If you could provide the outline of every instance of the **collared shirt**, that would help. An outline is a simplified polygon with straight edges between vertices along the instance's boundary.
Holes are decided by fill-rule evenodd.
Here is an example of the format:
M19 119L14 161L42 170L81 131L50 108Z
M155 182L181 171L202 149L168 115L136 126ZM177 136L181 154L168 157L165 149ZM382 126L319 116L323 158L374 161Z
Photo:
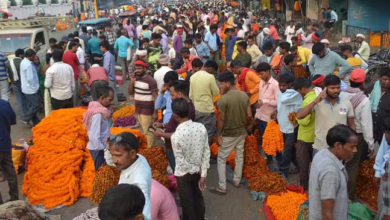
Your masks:
M170 191L170 190L157 181L153 179L152 178L151 197L151 210L151 219L168 220L180 220L177 206L175 200Z
M385 215L388 216L390 215L390 190L389 192L390 186L390 162L387 162L385 165L385 173L382 179L383 179L382 184L383 192L382 190L383 196L383 201L382 210L380 214L380 218L378 219L385 219L383 218Z
M385 170L384 168L388 161L389 161L390 155L390 145L386 140L385 136L383 133L383 137L380 145L375 159L375 163L373 167L375 171L375 177L380 178L385 174Z
M158 95L156 100L155 101L155 109L163 109L165 108L163 119L163 124L168 123L172 115L172 111L171 104L172 104L171 93L168 91L167 90L164 94L160 93Z
M270 116L275 110L277 106L277 95L279 91L279 85L277 81L271 77L267 83L263 80L260 81L259 92L259 99L264 103L261 107L256 110L256 115L255 115L257 119L267 122L271 120Z
M0 81L8 80L8 75L6 69L6 63L9 62L9 61L6 55L2 52L0 52Z
M46 74L45 82L44 83L46 88L49 88L51 97L56 99L59 100L65 100L70 99L73 95L74 90L75 92L74 72L71 66L62 62L57 62L47 69Z
M84 47L85 52L88 52L89 51L88 46L88 42L91 38L91 37L90 35L86 33L83 33L78 37L84 41L84 43L85 49Z
M307 143L314 143L315 133L315 112L312 112L312 113L306 116L305 118L301 119L297 119L298 125L299 123L298 133L298 137L297 139ZM315 100L317 96L315 91L310 91L312 92L307 93L304 98L301 107L303 108Z
M205 40L212 50L216 51L218 47L217 42L217 35L216 33L212 34L211 32L207 32L205 38L204 42Z
M311 50L307 48L300 46L298 46L297 52L300 59L300 61L296 64L299 65L306 64L310 61L309 60L311 54Z
M243 68L241 74L244 74L244 71L246 71L245 82L244 82L246 86L247 89L248 90L243 92L249 92L250 94L250 103L251 105L257 102L259 98L259 88L261 79L260 78L258 74L256 74L254 70L247 68ZM237 79L236 87L241 90L243 91L243 90Z
M151 169L145 157L137 153L137 157L138 157L134 163L126 169L122 170L120 176L118 184L131 184L135 185L139 187L143 193L145 197L145 204L143 210L143 215L150 219L151 219L151 199L150 194L151 196L152 178ZM106 148L104 156L107 164L113 166L114 164L111 153Z
M287 42L290 42L291 44L291 38L295 36L295 26L291 27L290 25L288 26L287 27L284 34L287 36Z
M101 50L100 49L100 42L98 38L96 37L92 37L92 38L88 40L88 49L90 54L103 54Z
M21 78L21 84L22 92L25 94L36 94L39 88L39 81L37 71L35 67L30 59L24 58L21 63L20 68L21 74L20 72Z
M179 177L183 176L187 174L191 174L200 173L201 177L207 177L207 171L210 166L209 162L210 152L208 141L208 134L206 129L204 125L200 123L194 122L192 120L188 120L178 125L177 130L171 135L172 148L175 155L176 161L176 166L174 174Z
M332 74L336 68L336 67L341 66L339 72L336 76L343 77L351 70L351 68L350 64L339 55L337 53L328 50L325 55L325 56L321 58L317 56L313 56L310 60L309 63L309 67L311 74L315 75L318 74L322 74L325 76Z
M338 15L337 14L333 9L330 14L332 20L333 19L334 19L336 23L338 20Z
M98 80L105 81L108 83L108 75L106 69L102 67L92 67L87 71L88 81L88 85L90 88L93 82Z
M63 59L62 59L64 63L68 64L72 67L74 72L74 76L75 80L77 80L79 75L79 69L78 67L79 61L77 56L76 53L73 52L69 50L70 51L66 51L63 56Z
M160 91L162 87L164 84L164 77L167 72L172 71L172 69L167 66L161 66L161 68L157 70L154 74L154 79L155 79L157 83L157 87L159 91Z
M106 143L107 139L110 135L110 127L109 120L104 118L102 114L98 113L98 114L93 115L90 123L88 134L89 141L87 145L87 149L92 150L104 150L106 147Z
M108 51L106 51L103 56L103 66L104 68L107 72L109 80L116 80L115 71L115 59L113 55Z
M258 58L262 55L261 51L260 51L258 46L254 44L250 45L248 45L247 51L251 56L251 60L252 64L256 62Z
M348 219L348 191L347 187L348 179L348 175L346 169L340 160L328 149L322 149L317 153L313 159L313 162L311 166L309 178L309 208L310 220L323 220L322 209L322 200L326 200L330 199L335 201L333 209L333 220L344 220Z
M78 47L76 53L76 55L79 60L80 65L83 66L85 62L85 54L84 50L80 47Z
M149 75L147 75L143 77L136 77L136 80L134 86L134 96L136 111L137 114L148 115L153 115L154 111L153 91L154 92L158 92L157 85L156 81Z
M203 113L210 113L214 112L213 96L217 96L219 93L219 89L216 82L215 77L211 74L202 70L195 73L191 76L190 85L190 89L189 96L194 104L196 110Z
M114 48L115 50L119 50L119 57L127 57L127 52L129 47L133 48L134 46L133 42L128 38L124 36L120 36L115 42Z
M106 35L107 40L110 45L114 45L116 40L116 34L112 31L108 31L104 32L105 37Z
M176 70L176 72L179 74L183 74L181 73L187 72L188 75L188 71L192 70L192 61L196 58L200 59L199 57L192 54L190 54L189 58L185 60L185 62L182 68Z
M277 98L277 116L278 122L280 126L280 131L285 134L290 134L294 133L294 130L297 125L293 126L289 120L288 118L289 114L293 112L297 112L298 108L301 106L302 102L302 98L300 94L296 91L292 89L287 89L283 94L280 90L278 93Z
M169 50L169 42L168 38L165 34L164 32L162 35L161 33L162 38L160 42L161 46L162 46L163 54L169 55L168 54Z
M370 53L370 47L368 43L364 41L363 41L360 46L358 52L364 60L368 60Z
M314 149L318 150L323 149L328 147L326 140L326 136L329 130L336 125L339 124L347 125L347 119L350 117L354 117L353 107L349 100L345 99L341 99L339 98L337 102L333 106L326 98L313 107L313 111L315 112L315 140L313 146Z
M205 62L210 58L210 50L208 46L207 46L202 40L200 44L196 44L195 46L197 53L199 57L203 57L207 56L209 58L202 58L202 62L206 63Z
M9 102L4 100L0 99L0 137L1 135L0 142L0 151L11 151L12 144L11 139L10 132L11 134L11 125L17 124L16 123L16 115Z

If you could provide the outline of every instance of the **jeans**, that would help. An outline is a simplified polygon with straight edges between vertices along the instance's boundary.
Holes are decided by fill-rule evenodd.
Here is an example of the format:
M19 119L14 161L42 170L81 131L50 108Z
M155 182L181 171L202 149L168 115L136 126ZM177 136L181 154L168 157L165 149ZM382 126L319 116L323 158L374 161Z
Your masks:
M12 151L11 149L8 151L0 151L0 166L3 173L8 183L9 189L10 201L20 200L19 199L19 193L17 177L13 163L12 158ZM4 203L0 192L0 205Z
M299 170L299 166L296 157L296 148L294 147L294 143L296 143L297 137L298 127L294 128L294 133L290 133L290 134L283 133L284 144L284 148L282 156L282 160L280 164L280 170L283 174L284 176L288 177L289 169L292 161Z
M300 171L299 169L300 175L300 185L306 190L308 189L309 183L309 172L310 162L312 161L313 153L313 146L312 148L313 143L309 143L298 140L297 145L296 152L297 162L298 160Z
M51 98L52 111L53 110L55 110L69 108L73 108L73 100L72 98L64 100L58 100L54 98Z
M9 84L8 79L4 79L6 80L1 80L0 83L0 98L6 101L9 101L10 95L10 88Z
M37 115L37 114L42 108L42 103L43 101L41 96L39 93L39 91L38 91L34 94L24 94L25 100L25 110L24 108L25 113L23 118L22 119L23 121L28 122L32 121L34 126L38 124L40 121L40 120Z
M17 103L19 110L20 119L24 117L24 106L25 104L24 95L21 90L21 85L19 84L11 84L11 87L15 95Z
M202 193L199 188L198 183L200 179L200 173L196 173L194 174L187 174L180 177L176 176L177 183L180 200L182 207L183 216L183 220L204 220L205 214L205 207Z
M172 169L172 170L174 174L176 164L175 161L175 157L172 149L166 149L166 155L169 163Z
M260 153L262 148L262 138L265 130L267 126L267 122L257 119L258 123L259 134L260 136L258 152ZM282 154L277 152L276 158L278 166L279 166L282 160ZM267 159L267 162L270 163L273 159L272 155L266 155Z
M121 70L123 78L124 81L126 79L127 71L126 72L127 65L127 57L118 57L118 62L119 62L121 66Z
M101 167L100 166L107 164L106 163L104 156L104 150L89 150L93 160L94 161L95 171L99 171L97 170Z
M80 79L76 79L78 80L75 80L75 89L73 95L73 106L75 107L79 106L80 100Z

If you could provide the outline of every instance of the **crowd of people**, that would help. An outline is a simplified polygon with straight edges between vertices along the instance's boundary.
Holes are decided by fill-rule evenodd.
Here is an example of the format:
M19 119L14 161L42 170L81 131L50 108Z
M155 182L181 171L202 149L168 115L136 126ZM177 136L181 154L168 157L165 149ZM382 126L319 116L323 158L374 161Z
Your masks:
M379 189L378 219L390 219L390 208L388 191L390 134L390 68L382 68L379 80L371 85L365 85L367 62L370 50L363 34L356 35L360 46L356 52L350 45L340 45L342 56L330 50L330 42L324 38L319 23L305 29L298 23L291 20L284 33L278 33L274 23L261 28L258 19L250 12L240 11L229 6L188 4L170 7L159 6L133 23L129 20L121 21L93 30L86 27L58 41L52 38L45 60L41 62L33 49L15 51L15 59L8 61L7 55L0 53L0 124L0 165L10 187L11 200L18 200L17 182L11 159L10 126L16 123L16 118L9 101L11 87L19 108L19 119L24 124L34 126L40 122L39 112L44 108L47 115L52 110L75 107L88 102L88 109L82 119L88 133L89 141L87 146L94 161L96 170L103 164L115 165L121 172L119 184L108 191L99 207L100 220L119 219L180 219L175 200L169 192L151 177L151 170L145 158L137 153L139 145L136 137L130 133L110 135L112 107L118 103L118 89L115 65L120 64L122 80L129 80L128 93L134 104L139 123L150 147L154 147L156 138L163 138L167 157L176 178L184 220L204 220L205 206L202 193L206 188L206 176L211 163L218 163L218 182L215 187L207 187L210 192L219 195L227 194L227 182L236 187L241 185L245 137L258 128L260 135L258 151L265 156L269 167L285 178L294 173L299 173L299 183L309 195L310 219L346 219L348 215L348 200L356 201L356 180L360 162L373 157L376 143L380 145L376 156L374 180ZM283 135L284 150L274 156L265 154L262 145L262 137L269 122L277 120ZM234 179L230 180L226 178L226 161L233 149L235 153ZM215 135L219 148L217 161L210 159L210 143ZM214 99L219 94L217 126ZM337 20L336 16L329 9L330 19ZM158 120L158 111L162 111L162 118ZM291 114L296 122L291 122Z

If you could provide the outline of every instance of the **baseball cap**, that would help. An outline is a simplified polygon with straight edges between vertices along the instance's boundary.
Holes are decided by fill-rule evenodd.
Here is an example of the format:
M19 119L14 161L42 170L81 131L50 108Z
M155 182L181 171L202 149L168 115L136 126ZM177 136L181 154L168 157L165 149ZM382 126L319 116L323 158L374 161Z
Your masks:
M357 68L358 69L354 69L351 73L350 77L350 81L357 83L363 83L365 81L366 75L366 74L363 69Z

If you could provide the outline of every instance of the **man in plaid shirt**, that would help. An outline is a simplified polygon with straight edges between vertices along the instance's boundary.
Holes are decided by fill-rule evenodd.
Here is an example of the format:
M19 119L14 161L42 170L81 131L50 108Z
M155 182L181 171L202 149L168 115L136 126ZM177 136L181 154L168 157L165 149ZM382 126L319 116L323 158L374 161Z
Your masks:
M116 54L114 52L114 45L117 38L116 33L112 31L111 26L112 25L108 24L105 29L104 35L105 35L108 42L109 42L110 47L110 51L112 54Z

